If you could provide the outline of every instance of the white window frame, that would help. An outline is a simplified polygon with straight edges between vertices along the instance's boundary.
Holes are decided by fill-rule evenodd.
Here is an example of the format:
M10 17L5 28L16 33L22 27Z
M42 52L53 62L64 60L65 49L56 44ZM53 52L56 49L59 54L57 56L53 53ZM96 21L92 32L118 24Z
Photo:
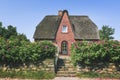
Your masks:
M65 25L62 26L62 33L67 33L68 31L68 27ZM64 31L63 29L64 27L65 29Z

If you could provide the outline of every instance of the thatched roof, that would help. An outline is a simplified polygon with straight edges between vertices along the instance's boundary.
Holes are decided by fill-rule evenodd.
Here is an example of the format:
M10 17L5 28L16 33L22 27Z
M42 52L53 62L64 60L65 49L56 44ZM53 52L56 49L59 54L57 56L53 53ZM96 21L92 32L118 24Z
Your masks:
M71 25L74 33L75 39L99 39L99 34L97 26L92 22L88 16L69 16L68 14L70 21ZM55 39L57 30L58 30L59 25L62 17L61 17L57 15L49 15L51 16L47 16L37 25L36 30L33 37L35 38L33 39Z

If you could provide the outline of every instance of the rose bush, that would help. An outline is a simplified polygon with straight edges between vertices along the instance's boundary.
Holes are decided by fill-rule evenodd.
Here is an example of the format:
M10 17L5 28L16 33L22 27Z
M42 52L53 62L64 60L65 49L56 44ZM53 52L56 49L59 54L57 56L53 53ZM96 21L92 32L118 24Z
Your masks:
M81 42L77 42L73 44L71 50L72 54L71 57L74 64L77 65L77 63L81 63L87 65L93 65L97 63L103 62L104 63L108 63L112 62L115 63L119 63L120 61L120 42L116 41L106 41L90 42L85 41Z
M14 37L14 38L7 39L7 40L2 37L0 37L0 62L4 63L2 64L11 65L16 64L31 63L35 63L40 62L47 58L53 58L55 54L56 50L56 48L52 43L47 41L37 42L31 42L23 40L20 41L19 39Z

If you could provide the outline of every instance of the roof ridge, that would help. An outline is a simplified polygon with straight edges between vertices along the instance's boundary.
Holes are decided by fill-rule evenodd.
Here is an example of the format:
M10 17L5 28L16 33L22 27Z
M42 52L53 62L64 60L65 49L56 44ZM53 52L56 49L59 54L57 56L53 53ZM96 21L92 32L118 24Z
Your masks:
M86 15L69 15L69 17L89 17ZM57 15L46 15L46 17L53 17L51 16L56 17L60 17Z

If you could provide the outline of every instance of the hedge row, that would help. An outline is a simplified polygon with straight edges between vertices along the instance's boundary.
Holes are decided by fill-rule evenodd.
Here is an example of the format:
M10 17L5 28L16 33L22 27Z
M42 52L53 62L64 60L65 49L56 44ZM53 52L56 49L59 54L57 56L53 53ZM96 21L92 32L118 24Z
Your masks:
M111 63L109 62L116 63L120 63L120 42L116 41L103 41L93 42L95 43L91 42L84 41L82 42L77 42L73 44L71 49L72 55L71 57L74 64L77 65L79 63L87 65L93 65L99 63Z
M16 64L31 63L35 63L40 62L45 59L48 58L53 58L55 54L56 50L56 48L52 43L47 41L39 42L35 42L31 43L33 42L23 41L25 40L20 41L19 39L15 38L11 38L7 40L3 39L5 38L0 37L0 62L2 62L4 64L9 65Z

